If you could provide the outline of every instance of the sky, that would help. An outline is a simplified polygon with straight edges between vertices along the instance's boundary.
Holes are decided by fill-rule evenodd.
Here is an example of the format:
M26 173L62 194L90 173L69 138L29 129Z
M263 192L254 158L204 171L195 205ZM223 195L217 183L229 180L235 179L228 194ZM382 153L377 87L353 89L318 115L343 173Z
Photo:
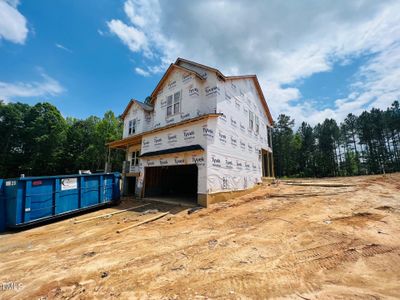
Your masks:
M257 74L274 119L282 112L293 117L297 124L304 120L314 125L326 118L344 119L349 112L357 114L373 107L385 109L395 100L400 98L400 1L349 0L262 0L244 1L202 0L90 0L82 1L60 0L0 0L0 98L8 102L21 102L31 104L46 101L56 105L64 116L83 118L93 115L101 116L109 109L120 115L131 98L143 101L153 90L168 66L180 57L217 68L226 75Z

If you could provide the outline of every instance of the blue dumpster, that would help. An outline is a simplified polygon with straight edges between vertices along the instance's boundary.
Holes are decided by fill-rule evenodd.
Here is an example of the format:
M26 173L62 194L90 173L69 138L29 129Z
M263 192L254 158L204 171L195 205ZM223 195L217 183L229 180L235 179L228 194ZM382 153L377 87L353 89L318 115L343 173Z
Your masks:
M2 232L5 230L6 224L6 215L5 200L3 194L3 181L4 180L0 179L0 232Z
M88 209L118 203L120 199L120 173L98 173L96 174L87 174L56 176L30 177L25 177L3 180L3 196L5 208L5 227L10 228L16 228L82 211Z

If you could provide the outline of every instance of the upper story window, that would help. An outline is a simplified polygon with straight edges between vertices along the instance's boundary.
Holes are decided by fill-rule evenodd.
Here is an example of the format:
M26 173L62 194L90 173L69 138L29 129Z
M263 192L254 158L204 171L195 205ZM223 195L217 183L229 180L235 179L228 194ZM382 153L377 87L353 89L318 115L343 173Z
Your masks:
M178 113L180 112L181 104L181 91L179 91L171 95L167 96L167 117Z
M260 125L258 116L255 116L255 131L258 135L259 131Z
M137 151L132 152L131 162L131 166L138 166L139 164L139 160L140 152L139 150Z
M135 134L136 130L136 119L131 120L129 121L128 134L130 135Z
M250 111L249 112L249 129L252 130L253 130L254 126L254 113Z

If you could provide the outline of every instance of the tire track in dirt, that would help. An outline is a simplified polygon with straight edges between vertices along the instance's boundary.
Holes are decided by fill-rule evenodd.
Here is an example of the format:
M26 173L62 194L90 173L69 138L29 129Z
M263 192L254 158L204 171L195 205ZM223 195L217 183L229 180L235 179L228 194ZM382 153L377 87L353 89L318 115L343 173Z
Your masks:
M250 289L264 289L266 294L274 296L285 296L297 291L304 293L309 293L317 291L320 287L317 283L309 284L302 283L308 279L315 278L316 274L337 268L343 264L355 262L361 258L366 258L378 255L392 252L399 253L399 248L375 244L363 244L363 241L347 240L349 241L331 243L301 250L279 257L264 257L261 267L259 263L255 269L251 267L251 272L245 271L241 267L226 269L222 267L216 269L217 273L207 272L207 281L205 284L203 279L198 281L204 283L200 286L195 287L201 289L206 287L207 283L220 282L224 286L235 287L236 291L247 291ZM236 253L225 253L227 260ZM209 297L216 295L208 293ZM265 272L259 270L265 268Z
M263 294L272 297L288 296L296 292L305 293L314 293L322 288L315 279L321 271L325 272L340 267L342 264L354 262L363 257L366 258L378 255L392 252L400 254L399 248L389 247L383 245L369 244L351 248L347 248L339 243L334 243L301 251L295 254L293 263L280 263L271 268L271 262L265 264L265 272L253 270L247 273L239 275L228 275L222 269L220 274L208 274L208 279L206 283L202 283L205 290L207 283L220 282L222 286L226 286L235 287L235 292L240 293L246 291L245 295L249 296L249 291L253 289L257 289L257 295ZM241 269L236 269L232 274L238 274ZM325 253L333 252L337 252L330 255ZM216 296L211 293L210 296Z

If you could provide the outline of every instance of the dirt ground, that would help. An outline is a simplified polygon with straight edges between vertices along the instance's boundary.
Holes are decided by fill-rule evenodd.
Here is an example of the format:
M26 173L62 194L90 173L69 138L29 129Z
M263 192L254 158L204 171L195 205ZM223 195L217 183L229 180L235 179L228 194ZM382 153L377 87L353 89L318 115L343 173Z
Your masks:
M50 299L57 298L80 299L105 298L140 299L258 299L262 298L319 299L400 299L400 173L384 176L372 176L318 180L318 182L339 182L354 185L346 187L321 187L288 185L283 182L263 186L250 194L189 214L186 207L154 203L138 209L74 225L74 221L141 204L139 200L127 199L118 207L109 208L28 230L0 235L0 283L15 283L12 290L0 286L0 299ZM168 216L117 234L117 230L165 211L171 211ZM151 211L146 214L140 212L157 209L159 213Z

